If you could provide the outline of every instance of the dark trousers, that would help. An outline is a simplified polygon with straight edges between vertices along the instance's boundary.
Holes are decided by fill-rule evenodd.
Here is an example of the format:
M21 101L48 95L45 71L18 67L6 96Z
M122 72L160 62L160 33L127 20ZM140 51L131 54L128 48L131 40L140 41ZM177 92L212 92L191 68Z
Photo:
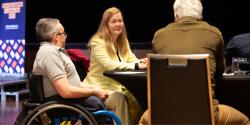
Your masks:
M62 101L69 102L74 104L78 104L82 106L89 111L92 112L99 110L101 110L106 109L106 108L103 102L98 98L94 96L92 96L85 98L69 99L65 99L59 96L60 95L57 95L53 96L46 98L46 101ZM17 118L15 123L13 124L18 125L24 120L24 119L28 114L29 109L28 108L23 106L22 110L19 114Z
M60 96L56 95L58 96L52 96L47 98L46 101L62 101L69 102L75 104L77 104L83 107L89 111L92 112L99 110L106 109L105 104L98 98L94 96L92 96L85 98L69 99L65 99Z

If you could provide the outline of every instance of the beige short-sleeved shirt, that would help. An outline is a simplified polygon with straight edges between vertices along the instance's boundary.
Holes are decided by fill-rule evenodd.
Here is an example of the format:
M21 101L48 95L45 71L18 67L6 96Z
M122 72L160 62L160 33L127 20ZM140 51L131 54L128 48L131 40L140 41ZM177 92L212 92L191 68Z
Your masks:
M58 94L58 93L53 85L52 81L60 78L67 77L69 84L76 86L80 86L81 82L74 65L69 56L60 49L60 47L56 46L51 43L47 42L42 42L38 51L34 62L33 69L32 73L35 74L43 75L43 84L45 97L53 96L54 95Z

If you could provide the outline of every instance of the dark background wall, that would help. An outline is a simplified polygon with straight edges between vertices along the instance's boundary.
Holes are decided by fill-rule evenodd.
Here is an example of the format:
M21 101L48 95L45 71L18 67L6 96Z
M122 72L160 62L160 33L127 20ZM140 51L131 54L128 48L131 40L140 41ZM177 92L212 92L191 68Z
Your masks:
M163 27L170 23L174 21L173 14L172 6L174 0L149 0L145 1L141 0L75 0L43 0L39 1L35 0L28 0L27 3L26 34L26 38L27 44L32 43L36 43L35 34L35 24L38 19L44 17L52 17L59 18L64 26L66 31L69 35L67 41L69 43L87 43L92 34L96 31L103 12L106 9L112 6L120 8L123 13L126 26L130 43L144 43L148 44L151 43L154 33L158 29ZM246 0L229 1L227 0L202 0L204 8L204 20L208 21L211 24L219 28L222 32L226 43L235 35L238 34L248 32L248 27L250 20L249 18L247 19L249 8Z

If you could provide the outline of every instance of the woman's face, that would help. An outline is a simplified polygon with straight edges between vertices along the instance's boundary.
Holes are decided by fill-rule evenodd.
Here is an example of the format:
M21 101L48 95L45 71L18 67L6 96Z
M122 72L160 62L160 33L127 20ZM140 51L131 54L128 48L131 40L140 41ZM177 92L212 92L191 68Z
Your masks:
M121 13L117 13L113 15L112 15L108 23L108 27L110 32L111 32L112 36L118 37L123 31L124 24L123 19Z

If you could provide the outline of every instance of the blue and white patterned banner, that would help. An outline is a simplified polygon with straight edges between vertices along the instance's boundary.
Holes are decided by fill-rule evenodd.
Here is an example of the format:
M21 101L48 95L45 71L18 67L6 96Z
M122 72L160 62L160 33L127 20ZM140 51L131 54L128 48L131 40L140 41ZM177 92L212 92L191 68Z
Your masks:
M24 74L24 68L25 62L24 64L25 56L25 12L26 0L0 0L0 6L1 4L0 13L0 73L13 74Z

